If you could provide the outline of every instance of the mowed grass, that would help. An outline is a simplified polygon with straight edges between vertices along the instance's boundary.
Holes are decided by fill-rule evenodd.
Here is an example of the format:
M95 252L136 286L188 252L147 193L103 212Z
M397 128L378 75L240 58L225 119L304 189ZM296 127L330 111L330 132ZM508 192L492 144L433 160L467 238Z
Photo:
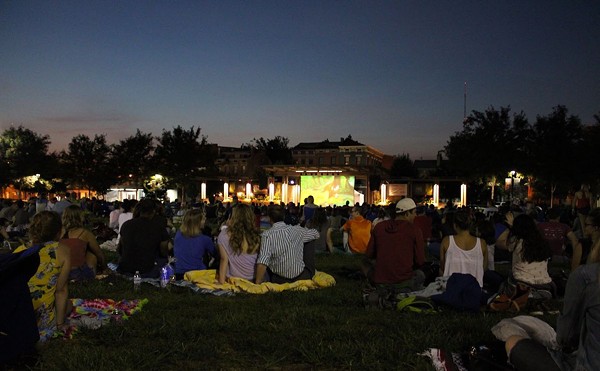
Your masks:
M35 370L159 370L219 369L234 370L258 369L279 370L339 369L408 370L433 370L427 358L417 355L428 348L441 348L458 351L476 343L493 340L490 328L502 318L511 314L482 313L477 315L447 311L430 315L365 308L362 299L363 281L347 273L359 270L360 257L336 254L317 256L317 268L334 276L337 282L335 287L305 292L286 292L261 295L238 294L232 297L220 297L195 293L189 289L174 287L170 291L144 284L141 293L134 293L132 282L116 277L70 286L70 297L126 299L148 298L149 302L141 311L125 321L104 326L97 330L83 330L67 341L53 340L44 346ZM546 317L551 324L555 324L555 316Z

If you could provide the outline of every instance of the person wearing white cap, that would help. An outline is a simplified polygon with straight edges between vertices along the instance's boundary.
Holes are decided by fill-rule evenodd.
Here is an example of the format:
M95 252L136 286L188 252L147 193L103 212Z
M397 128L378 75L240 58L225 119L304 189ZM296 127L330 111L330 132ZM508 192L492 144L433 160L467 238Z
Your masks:
M398 288L406 288L411 291L421 289L425 278L424 273L419 269L425 262L425 248L421 230L414 225L413 221L416 215L416 203L410 198L403 198L396 204L396 214L394 219L382 221L373 228L367 249L366 255L369 259L363 268L370 282L375 285L392 285Z

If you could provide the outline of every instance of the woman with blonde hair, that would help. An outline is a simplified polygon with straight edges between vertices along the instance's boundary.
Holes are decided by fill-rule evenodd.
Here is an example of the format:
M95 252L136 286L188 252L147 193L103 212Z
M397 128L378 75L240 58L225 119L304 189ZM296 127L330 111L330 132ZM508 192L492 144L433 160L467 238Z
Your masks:
M175 268L176 279L180 280L186 272L194 270L205 270L207 268L204 262L204 257L208 254L215 254L216 250L212 239L208 236L202 234L206 218L204 210L200 209L190 209L184 214L180 228L177 232L174 239L174 254L176 259Z
M70 205L63 211L62 218L62 223L65 231L60 242L69 248L71 256L71 269L69 277L70 280L80 280L91 279L95 277L98 266L101 271L107 268L104 255L93 233L84 227L85 215L79 206L75 205Z
M29 246L22 245L14 251L18 252L30 249L39 249L40 263L36 273L31 278L28 283L41 341L49 340L58 330L62 330L65 325L66 314L70 309L68 305L68 281L70 269L70 252L67 246L59 242L62 230L61 218L56 212L48 211L42 211L34 216L29 228Z
M256 261L258 254L261 239L259 231L256 227L254 214L250 206L243 204L238 204L233 208L231 217L220 233L217 241L220 254L220 263L218 279L219 283L223 284L228 277L239 277L254 282L256 271Z

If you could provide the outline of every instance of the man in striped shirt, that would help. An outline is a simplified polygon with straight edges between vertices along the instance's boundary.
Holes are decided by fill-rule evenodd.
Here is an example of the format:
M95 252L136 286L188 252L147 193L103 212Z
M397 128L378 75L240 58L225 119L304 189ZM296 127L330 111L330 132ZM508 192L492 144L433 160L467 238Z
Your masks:
M281 205L270 205L268 211L268 215L272 224L271 228L262 233L259 255L257 259L256 276L256 283L261 284L264 273L268 271L271 282L278 283L287 283L305 279L312 279L315 271L314 262L314 256L311 256L311 251L305 251L304 244L312 240L319 238L319 232L314 229L309 229L298 226L287 225L284 222L285 211Z

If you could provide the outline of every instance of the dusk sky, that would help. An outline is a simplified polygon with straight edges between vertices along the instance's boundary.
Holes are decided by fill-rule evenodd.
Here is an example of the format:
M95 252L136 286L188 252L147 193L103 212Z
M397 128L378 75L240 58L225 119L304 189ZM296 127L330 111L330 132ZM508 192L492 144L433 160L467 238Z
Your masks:
M109 145L135 133L136 128L156 135L177 125L201 127L209 142L235 147L259 137L272 138L277 135L288 137L291 147L301 142L334 141L351 134L354 139L391 155L409 153L412 159L433 159L453 133L462 129L464 81L468 84L467 110L482 111L489 107L511 106L513 112L524 111L531 122L561 103L586 124L594 122L593 115L600 112L600 1L152 1L0 1L0 128L21 125L51 137L51 150L62 150L76 134L106 134Z

